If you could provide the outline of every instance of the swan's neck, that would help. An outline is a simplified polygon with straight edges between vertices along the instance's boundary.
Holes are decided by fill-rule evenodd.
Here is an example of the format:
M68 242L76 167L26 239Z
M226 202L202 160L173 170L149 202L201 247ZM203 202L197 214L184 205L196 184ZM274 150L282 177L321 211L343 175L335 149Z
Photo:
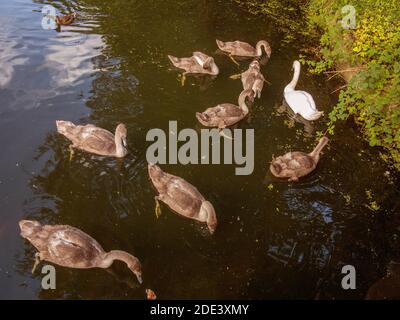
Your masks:
M138 259L135 257L124 251L117 250L113 250L107 253L106 253L101 264L102 269L103 268L107 268L111 266L115 260L121 261L125 263L129 268L136 266L138 263Z
M242 94L239 96L238 103L240 108L244 114L248 114L249 110L247 104L246 106L246 102L247 94Z
M256 48L257 56L262 56L263 54L263 49L262 51L263 47L268 57L270 56L271 49L269 44L266 41L262 40L257 43Z
M300 67L296 65L295 67L294 74L292 81L285 87L285 92L287 92L294 91L299 79L300 75Z
M127 151L124 145L123 146L123 141L121 135L117 130L115 133L115 137L116 155L118 157L124 157L127 153Z
M327 144L329 142L328 138L324 137L319 141L319 142L315 149L310 153L310 156L316 159L319 159L320 154L323 149Z

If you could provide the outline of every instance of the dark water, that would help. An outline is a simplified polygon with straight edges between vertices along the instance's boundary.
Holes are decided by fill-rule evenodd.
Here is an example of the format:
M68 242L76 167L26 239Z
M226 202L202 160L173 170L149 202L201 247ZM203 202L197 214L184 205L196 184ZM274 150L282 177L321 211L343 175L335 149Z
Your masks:
M296 41L289 45L281 41L283 35L266 18L250 16L229 1L105 1L51 1L61 13L73 9L81 15L76 22L58 32L41 29L41 7L48 2L23 0L11 1L0 0L0 141L2 148L0 157L0 298L48 299L57 298L116 298L143 299L145 288L152 288L161 299L228 298L265 299L278 298L363 298L369 286L385 273L388 262L400 258L399 188L394 177L380 160L378 150L368 148L349 123L343 126L325 151L319 169L296 185L271 178L267 167L271 157L292 150L312 150L316 137L305 133L302 124L291 125L290 117L278 113L284 86L291 80L291 62L298 57L300 46ZM252 106L250 116L236 127L255 129L255 172L250 176L234 176L234 166L162 166L165 170L183 177L195 185L215 206L219 221L217 232L211 238L202 226L173 214L164 205L162 217L157 220L154 213L154 192L147 175L145 153L149 144L145 140L146 132L153 128L168 129L168 120L177 120L179 128L199 128L194 113L222 102L235 102L241 88L240 82L227 78L240 70L225 56L216 54L215 38L226 40L242 39L252 43L264 38L271 42L274 55L262 71L272 84L264 90L262 98ZM42 291L40 272L30 274L34 252L32 246L20 238L17 222L23 218L36 219L43 223L73 225L93 236L106 250L121 249L135 254L143 263L144 284L140 287L124 265L118 263L108 272L100 269L76 270L57 267L57 290ZM79 153L69 162L68 142L56 133L56 119L95 124L112 131L120 121L127 125L130 153L123 162ZM214 80L188 78L185 88L180 86L178 72L171 68L166 54L186 56L196 49L214 55L222 73ZM335 101L334 84L308 74L304 69L298 86L312 93L321 109L328 112ZM341 289L341 267L349 263L357 268L357 290L349 292ZM318 122L316 130L325 130L324 121ZM368 208L374 202L380 207L375 211Z

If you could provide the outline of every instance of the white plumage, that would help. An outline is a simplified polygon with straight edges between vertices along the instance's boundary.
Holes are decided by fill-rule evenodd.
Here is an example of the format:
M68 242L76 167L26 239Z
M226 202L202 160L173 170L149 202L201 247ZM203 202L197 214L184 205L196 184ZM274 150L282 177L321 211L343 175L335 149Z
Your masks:
M294 76L291 82L285 87L284 92L284 96L286 101L291 109L297 114L301 115L305 120L313 121L319 119L323 114L323 112L319 111L316 106L315 102L312 96L308 92L297 90L295 88L299 79L301 66L299 61L295 61L293 64L294 72Z

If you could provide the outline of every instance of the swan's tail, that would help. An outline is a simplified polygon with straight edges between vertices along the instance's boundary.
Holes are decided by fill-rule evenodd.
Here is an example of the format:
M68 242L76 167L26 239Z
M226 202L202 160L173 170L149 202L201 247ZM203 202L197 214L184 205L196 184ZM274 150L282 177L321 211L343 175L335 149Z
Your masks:
M278 163L274 162L272 162L271 165L271 169L273 170L270 170L274 172L272 173L279 174L280 174L282 170L282 168Z
M206 125L207 125L210 119L206 114L198 112L196 112L196 117L201 124Z
M40 223L38 221L30 220L20 220L19 222L19 226L21 231L20 235L24 238L26 238L33 235L34 234L36 234L41 231L42 227Z
M225 44L224 42L217 39L216 38L216 43L220 50L224 50Z
M168 55L168 57L171 62L174 66L178 66L177 65L179 62L179 58L176 57L171 55Z
M307 116L306 120L313 121L317 120L323 116L324 114L324 112L322 111L317 111L313 113L312 114Z
M57 130L60 134L67 135L76 127L72 122L68 121L57 120L56 122Z

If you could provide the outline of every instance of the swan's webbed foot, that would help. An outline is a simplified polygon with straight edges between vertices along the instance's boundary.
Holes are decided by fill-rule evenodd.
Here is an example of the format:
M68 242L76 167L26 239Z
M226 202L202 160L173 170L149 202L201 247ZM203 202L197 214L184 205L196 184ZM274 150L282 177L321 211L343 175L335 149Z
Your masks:
M31 271L33 275L37 267L40 263L41 259L40 258L40 254L38 251L35 255L35 261L32 269Z
M72 161L75 151L74 150L74 146L71 144L69 147L69 161Z
M155 212L157 219L161 216L162 212L161 210L161 206L159 202L160 198L159 196L155 196Z
M226 126L225 127L225 123L224 126L220 126L219 128L219 132L220 136L221 136L229 140L233 140L233 138L231 134L230 136L225 134L224 130Z
M241 74L233 74L235 75L231 75L229 78L233 80L236 80L241 78Z
M263 81L269 85L271 85L273 84L264 78Z
M181 86L183 87L185 85L186 79L186 73L183 73L181 77Z
M240 66L240 64L236 61L232 55L229 55L229 57L239 68Z

